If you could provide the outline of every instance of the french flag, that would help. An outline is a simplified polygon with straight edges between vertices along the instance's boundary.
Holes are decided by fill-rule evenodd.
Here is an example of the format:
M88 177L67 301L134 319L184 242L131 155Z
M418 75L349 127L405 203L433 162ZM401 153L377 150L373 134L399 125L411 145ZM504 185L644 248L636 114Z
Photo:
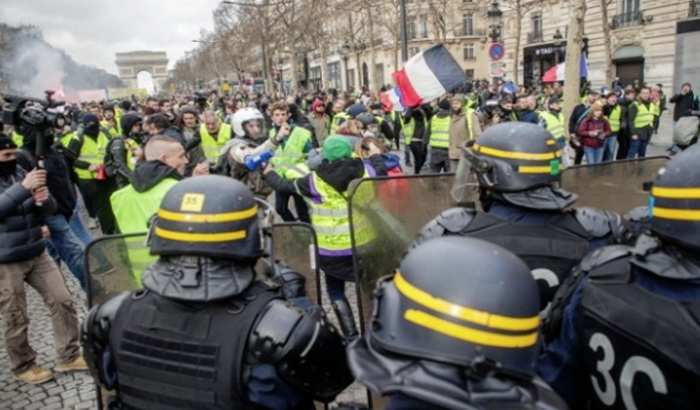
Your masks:
M400 91L401 104L405 107L413 107L440 97L469 80L467 76L447 49L441 44L437 44L419 53L406 61L402 69L393 73L393 77Z
M564 62L553 67L545 72L542 78L542 82L560 82L565 80L565 75L566 63ZM588 64L585 52L582 52L580 62L580 77L588 77Z

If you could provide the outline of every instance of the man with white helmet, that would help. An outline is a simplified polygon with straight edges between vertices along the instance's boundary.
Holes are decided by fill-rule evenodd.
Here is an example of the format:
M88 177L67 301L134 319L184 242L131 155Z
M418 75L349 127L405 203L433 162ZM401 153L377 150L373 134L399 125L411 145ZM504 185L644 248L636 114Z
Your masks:
M263 114L257 108L245 107L235 112L232 117L232 125L235 136L223 151L229 153L225 156L227 164L225 174L243 182L258 197L265 198L272 192L272 188L265 182L259 166L265 157L269 158L281 141L274 137L268 139L265 130L265 122Z

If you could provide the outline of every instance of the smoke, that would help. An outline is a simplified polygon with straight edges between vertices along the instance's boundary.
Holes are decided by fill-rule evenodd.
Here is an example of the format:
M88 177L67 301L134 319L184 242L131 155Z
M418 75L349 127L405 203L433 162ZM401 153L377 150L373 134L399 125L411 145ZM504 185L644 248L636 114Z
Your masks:
M17 40L13 45L13 56L8 60L4 61L3 67L3 74L11 92L22 95L43 98L45 90L55 90L60 89L66 76L65 65L65 56L60 52L41 40L35 37L18 36Z

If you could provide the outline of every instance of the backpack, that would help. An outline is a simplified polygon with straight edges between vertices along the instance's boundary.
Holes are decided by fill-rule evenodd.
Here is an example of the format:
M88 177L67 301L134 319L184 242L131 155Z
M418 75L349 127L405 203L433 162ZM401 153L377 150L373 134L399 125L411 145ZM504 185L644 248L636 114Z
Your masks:
M673 141L676 145L682 146L686 146L690 145L697 134L700 123L700 118L693 116L680 117L674 128Z

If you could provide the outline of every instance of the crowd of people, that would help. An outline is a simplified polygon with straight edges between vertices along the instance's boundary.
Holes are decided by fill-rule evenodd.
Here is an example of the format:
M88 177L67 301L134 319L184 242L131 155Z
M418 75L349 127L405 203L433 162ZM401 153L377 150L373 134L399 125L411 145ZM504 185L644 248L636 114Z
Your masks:
M430 103L397 112L388 100L367 93L308 93L293 97L204 94L82 104L65 109L66 123L45 130L32 123L5 124L0 141L0 286L6 345L15 377L27 383L40 384L53 378L53 373L36 365L36 354L29 345L25 281L39 291L50 308L57 351L56 371L89 370L104 388L117 392L112 405L128 408L307 408L313 400L330 401L355 379L390 399L389 409L498 407L525 403L527 408L651 408L670 399L680 408L692 407L699 367L686 367L699 331L694 320L672 314L679 309L691 315L700 297L697 218L700 177L694 164L700 157L694 138L660 171L651 194L649 217L621 216L605 210L572 207L578 196L560 187L561 170L568 165L644 157L667 103L660 86L634 85L597 91L585 83L567 125L561 110L563 96L560 84L527 89L478 81ZM352 223L347 204L353 180L367 177L412 174L455 172L462 161L478 180L480 206L446 209L422 229L393 274L378 282L370 326L363 333L356 329L345 283L357 281L356 248L382 244L372 227ZM325 277L326 290L341 332L304 295L303 278L293 272L265 281L254 270L263 252L256 199L273 201L279 220L308 222L316 230L319 266ZM78 343L78 321L72 298L57 266L63 263L85 289L87 278L84 249L99 228L102 235L150 232L150 256L138 251L130 256L134 279L140 288L93 308L82 325L83 360ZM672 99L675 121L698 114L698 101L688 83ZM114 269L107 260L89 274L105 274ZM643 372L652 382L650 386L633 378Z

